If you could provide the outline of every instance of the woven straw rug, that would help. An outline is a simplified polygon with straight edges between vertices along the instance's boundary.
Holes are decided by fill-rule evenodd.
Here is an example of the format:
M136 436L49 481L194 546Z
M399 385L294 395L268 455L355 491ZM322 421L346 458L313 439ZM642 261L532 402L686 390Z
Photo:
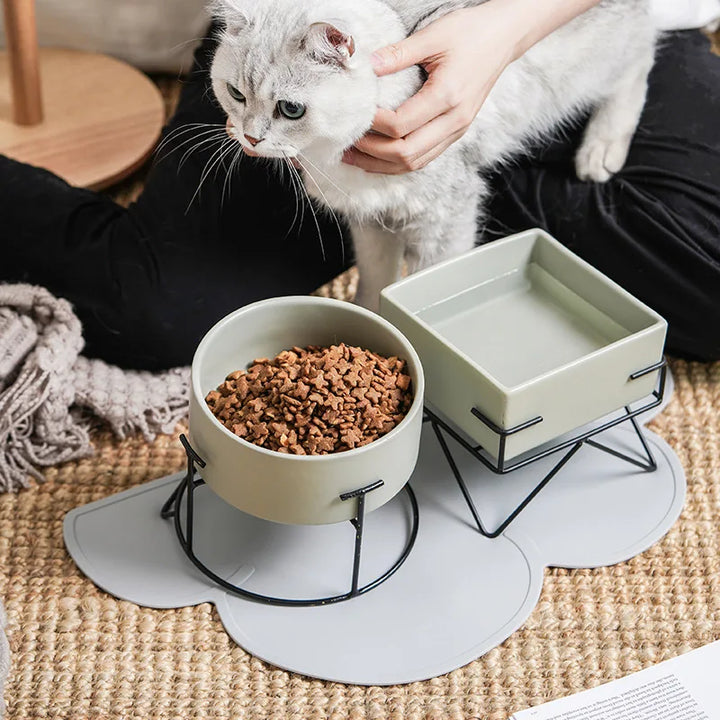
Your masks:
M0 496L0 595L6 603L14 662L7 689L8 720L101 720L219 718L250 720L284 719L387 720L505 720L512 712L610 680L720 638L720 363L705 365L673 361L677 390L670 406L651 425L677 452L688 476L688 500L680 521L659 544L627 563L599 570L547 570L541 600L523 628L482 658L443 677L421 683L388 688L347 686L312 680L276 669L248 655L228 638L212 605L161 611L142 608L107 595L81 575L65 551L62 539L62 516L72 508L181 469L185 458L176 437L163 436L150 446L137 437L119 443L100 428L95 436L97 456L49 470L47 483L17 494Z
M228 638L212 605L161 611L142 608L107 595L82 576L64 550L61 521L68 510L184 468L184 455L176 436L162 436L150 446L138 437L119 442L100 426L95 433L96 457L50 469L46 483L15 495L0 496L0 595L7 607L13 664L6 692L9 720L133 720L222 718L248 720L302 719L315 720L506 720L513 712L617 678L720 638L720 363L708 365L671 361L677 390L667 410L649 425L675 449L689 478L687 502L679 522L659 544L625 564L597 570L547 570L541 600L523 628L482 658L435 680L395 687L358 687L322 682L278 670L250 656ZM354 291L355 275L348 273L320 291L324 294L347 299ZM126 203L140 191L142 174L113 190L116 198ZM170 109L176 97L177 82L160 81Z

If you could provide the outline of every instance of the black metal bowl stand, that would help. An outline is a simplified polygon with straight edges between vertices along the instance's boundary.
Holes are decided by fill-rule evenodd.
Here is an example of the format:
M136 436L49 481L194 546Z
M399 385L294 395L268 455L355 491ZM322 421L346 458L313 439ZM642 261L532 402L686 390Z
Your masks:
M377 587L393 575L407 559L414 545L418 533L419 521L418 503L410 485L406 484L403 489L410 505L411 524L406 543L401 554L390 568L380 576L363 586L359 586L359 578L366 509L365 500L368 494L385 484L381 479L361 488L344 493L339 496L343 502L357 500L356 515L350 521L355 530L355 537L350 588L347 592L332 596L309 599L291 599L264 595L247 590L222 578L196 556L193 546L194 526L195 490L206 482L199 476L197 468L203 469L205 462L192 447L186 436L181 434L180 439L187 455L187 468L186 473L161 509L161 516L165 519L174 518L174 527L181 546L187 556L200 571L224 589L234 594L260 603L283 606L317 606L345 601L363 594ZM185 530L182 526L181 504L185 494Z
M657 464L637 422L637 416L658 406L663 401L667 370L664 360L631 374L629 379L634 380L659 370L658 385L647 403L633 410L626 405L622 414L571 437L521 456L513 462L508 462L505 451L507 438L543 421L541 415L510 428L501 428L474 407L469 411L499 437L497 459L490 456L481 446L472 444L450 424L426 407L424 421L430 423L480 533L487 538L496 538L505 530L581 448L586 444L634 465L647 472L655 471ZM383 479L339 496L343 502L357 500L356 514L350 521L355 530L355 538L350 588L347 592L332 596L309 599L291 599L264 595L247 590L222 578L197 557L193 549L195 490L205 482L197 471L205 466L205 462L192 447L184 434L180 438L187 456L187 472L161 509L161 514L164 519L174 518L174 527L183 551L198 569L222 588L236 595L261 603L284 606L319 606L349 600L377 587L393 575L408 558L417 537L419 522L418 502L409 483L403 488L410 505L411 527L402 553L386 572L363 586L358 585L364 528L366 495L384 485ZM496 474L506 474L564 450L568 450L532 490L493 531L485 527L467 486L449 448L444 434L449 435L482 464ZM644 460L633 457L597 441L593 437L626 421L631 423L644 451ZM185 530L182 525L181 505L185 494Z
M499 437L497 460L490 456L481 446L472 444L451 425L426 407L424 421L430 422L441 447L480 533L489 538L496 538L503 532L579 450L585 444L610 454L649 472L657 470L657 464L637 422L637 416L650 410L661 403L664 395L667 370L666 359L631 374L628 380L634 380L659 370L659 381L650 401L632 411L629 406L624 406L624 413L584 432L550 446L521 456L515 462L508 462L505 456L506 438L544 421L542 417L538 416L514 427L502 428L495 424L475 407L469 411ZM487 529L484 525L465 481L457 466L443 433L447 433L482 464L496 474L506 474L565 449L569 449L553 467L544 475L533 489L494 530ZM626 421L630 421L642 446L645 458L641 460L618 451L597 441L593 437Z

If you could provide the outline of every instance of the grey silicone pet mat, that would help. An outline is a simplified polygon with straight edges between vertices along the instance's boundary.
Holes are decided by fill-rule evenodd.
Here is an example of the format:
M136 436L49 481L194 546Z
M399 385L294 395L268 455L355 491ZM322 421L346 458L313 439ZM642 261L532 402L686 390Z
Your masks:
M355 684L386 685L422 680L456 669L492 649L522 625L539 600L544 566L595 567L625 561L660 540L681 513L685 492L685 476L677 458L666 442L647 429L642 429L659 467L648 473L595 448L584 446L499 538L491 540L479 534L430 426L424 427L419 460L411 481L419 503L419 533L410 557L388 581L364 595L328 606L288 607L259 604L224 591L199 572L183 554L171 520L161 520L160 509L183 474L165 477L69 512L65 520L65 544L79 567L94 583L115 596L149 607L171 608L213 602L229 635L248 652L281 668L322 679ZM281 525L254 518L223 502L205 485L196 490L195 548L198 555L222 577L255 592L293 597L312 597L346 592L350 581L354 533L350 522L320 526ZM451 439L448 443L485 523L492 528L523 498L558 459L553 455L502 477L488 471ZM366 517L360 584L381 574L399 556L408 535L409 513L405 492ZM641 457L640 443L629 422L601 434L602 443Z

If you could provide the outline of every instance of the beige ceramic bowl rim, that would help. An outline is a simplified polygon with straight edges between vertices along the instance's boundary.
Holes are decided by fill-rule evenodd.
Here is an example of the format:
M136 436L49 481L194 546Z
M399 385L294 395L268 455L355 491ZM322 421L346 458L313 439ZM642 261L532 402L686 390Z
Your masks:
M336 299L312 296L283 296L257 301L244 306L222 318L207 332L200 342L193 357L191 367L191 390L203 415L210 419L214 427L244 448L278 459L294 462L312 462L319 463L358 456L388 442L397 434L402 431L417 413L423 411L424 381L424 372L418 355L411 343L400 330L379 315L357 305ZM414 363L418 381L411 406L403 419L390 431L381 437L362 447L324 455L304 455L287 454L267 449L238 437L224 426L209 409L199 385L199 368L202 364L207 349L215 335L219 333L237 317L256 311L260 307L266 308L274 305L279 307L294 306L300 304L311 306L336 306L364 317L381 326L397 338L404 347L410 360Z

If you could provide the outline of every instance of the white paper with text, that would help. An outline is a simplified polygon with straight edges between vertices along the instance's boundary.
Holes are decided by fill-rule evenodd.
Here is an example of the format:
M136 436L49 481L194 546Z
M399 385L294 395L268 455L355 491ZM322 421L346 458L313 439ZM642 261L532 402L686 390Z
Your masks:
M720 640L713 643L631 675L574 695L519 712L512 716L512 720L720 720Z

